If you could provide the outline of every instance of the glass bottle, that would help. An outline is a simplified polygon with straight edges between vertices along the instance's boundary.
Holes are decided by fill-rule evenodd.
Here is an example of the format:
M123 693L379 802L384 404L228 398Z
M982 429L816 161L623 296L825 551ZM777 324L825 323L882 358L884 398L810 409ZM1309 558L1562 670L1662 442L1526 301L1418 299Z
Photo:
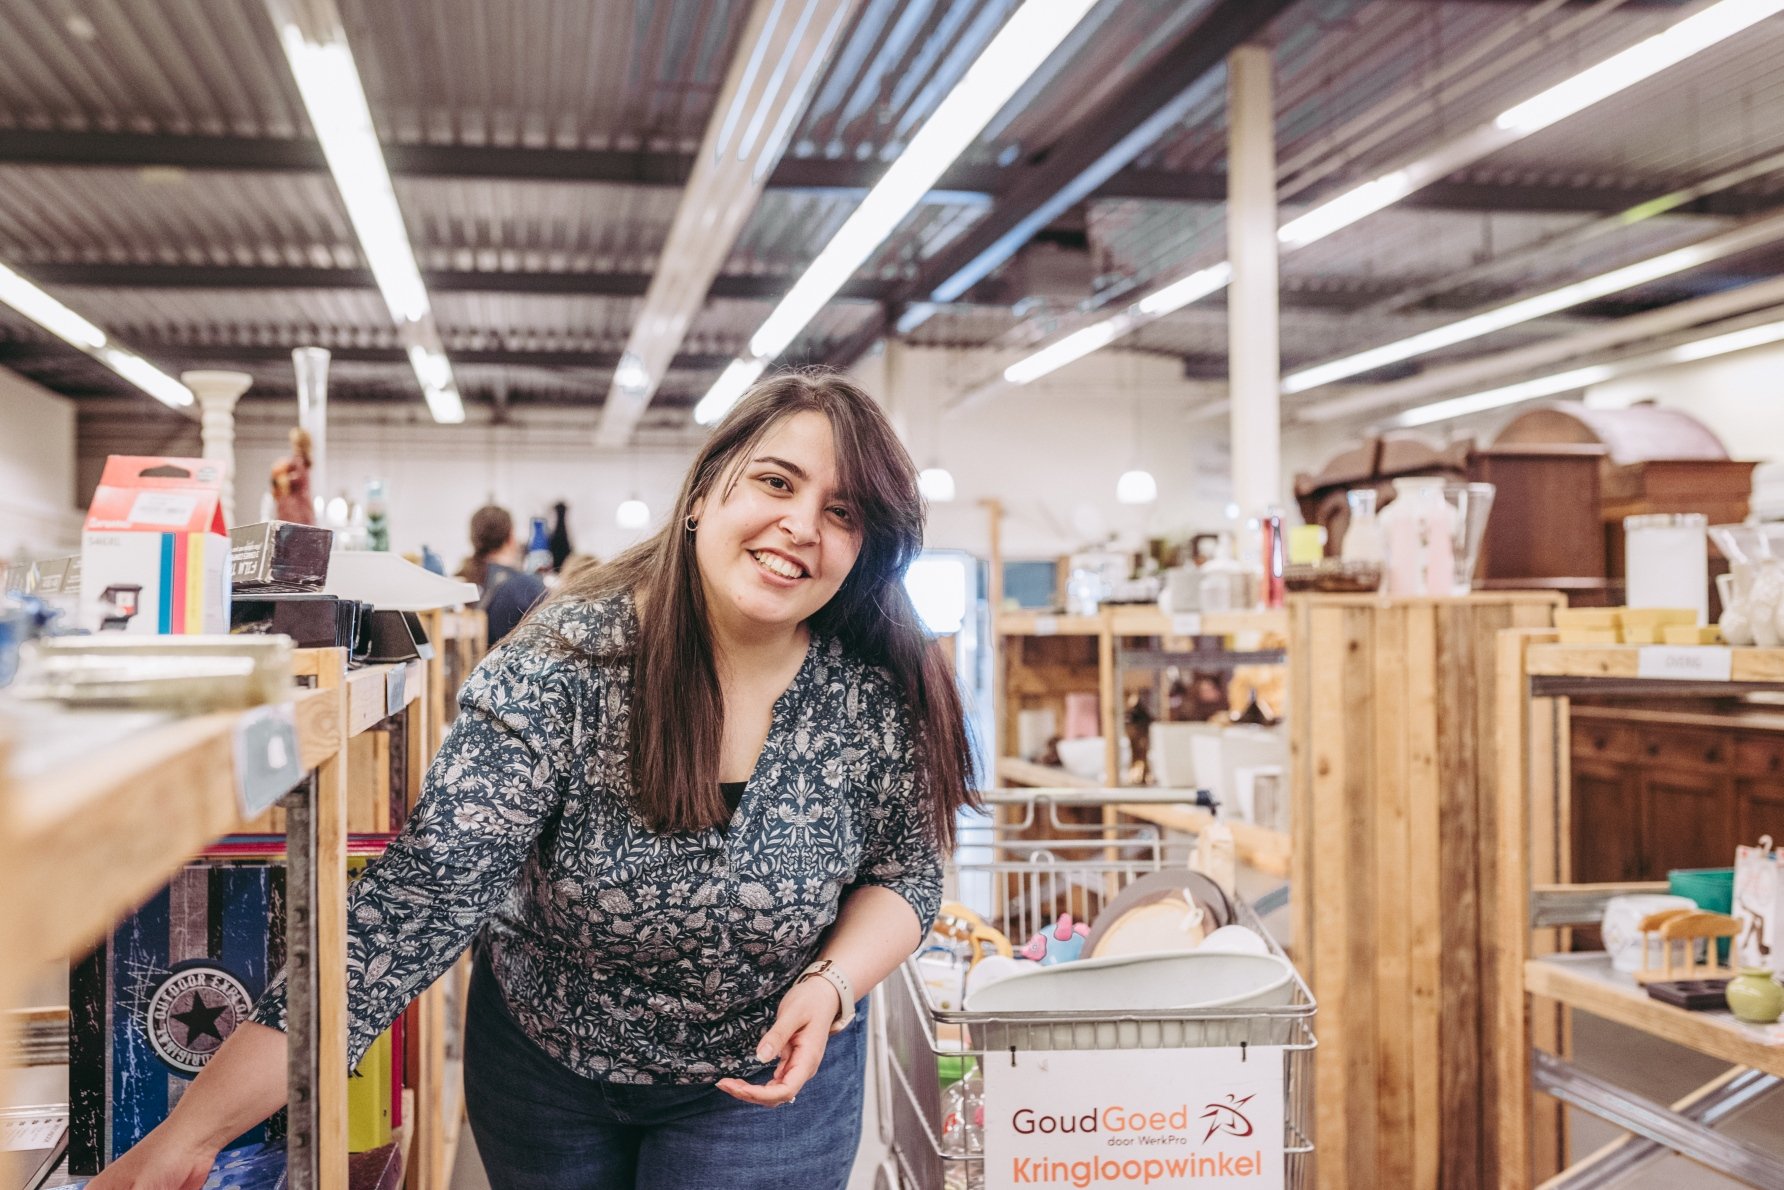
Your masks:
M1346 497L1349 508L1349 521L1341 547L1341 557L1344 562L1369 563L1379 564L1384 560L1385 552L1382 530L1376 514L1377 494L1373 488L1360 488L1347 491Z

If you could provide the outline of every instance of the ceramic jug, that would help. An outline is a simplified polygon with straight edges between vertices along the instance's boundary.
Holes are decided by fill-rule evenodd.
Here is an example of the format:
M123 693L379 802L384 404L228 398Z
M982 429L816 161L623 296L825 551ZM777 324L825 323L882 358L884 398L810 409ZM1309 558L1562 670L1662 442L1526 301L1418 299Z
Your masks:
M1770 1024L1784 1014L1784 985L1780 985L1767 968L1745 967L1727 984L1725 995L1730 1009L1738 1019L1756 1024Z

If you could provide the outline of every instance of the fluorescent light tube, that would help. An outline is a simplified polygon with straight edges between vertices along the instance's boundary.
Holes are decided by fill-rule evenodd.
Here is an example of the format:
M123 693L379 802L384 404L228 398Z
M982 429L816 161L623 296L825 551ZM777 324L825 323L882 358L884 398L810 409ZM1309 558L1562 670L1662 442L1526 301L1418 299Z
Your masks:
M88 351L96 351L106 346L107 337L102 330L11 269L0 264L0 299L18 312L70 344Z
M442 424L461 424L465 419L463 404L456 387L424 387L424 396L431 414L436 422Z
M856 209L750 340L749 353L765 361L778 356L892 231L1085 15L1095 0L1028 0L1012 15Z
M1282 388L1285 393L1297 393L1489 334L1696 267L1775 238L1784 228L1784 222L1770 216L1726 233L1609 272L1501 306L1418 334L1292 373L1284 378Z
M1004 379L1011 384L1026 384L1094 352L1125 333L1133 320L1126 313L1113 316L1075 331L1057 342L1004 369Z
M1784 9L1784 0L1722 0L1653 36L1589 68L1502 113L1495 121L1496 127L1525 136L1553 124L1721 42Z
M1668 361L1676 363L1691 362L1763 345L1784 341L1784 322L1774 322L1678 345L1665 353Z
M1280 244L1290 248L1302 247L1325 237L1399 201L1413 190L1411 174L1404 168L1360 185L1309 211L1279 228L1278 237Z
M192 405L196 399L189 388L169 374L163 372L135 353L116 346L105 346L94 354L110 368L157 399L172 407L181 408Z
M265 0L305 108L371 273L403 338L412 344L406 349L429 408L437 422L458 423L464 421L463 403L431 322L431 308L360 79L333 0ZM418 333L424 345L413 345Z
M759 358L746 360L733 360L697 405L692 416L699 425L710 425L719 421L750 387L766 368L768 360Z
M1153 317L1165 315L1221 290L1231 283L1232 268L1230 262L1222 262L1190 274L1147 295L1135 305L1141 314Z
M1396 425L1407 427L1420 426L1590 386L1611 379L1616 370L1608 366L1595 366L1578 369L1433 403L1407 411L1394 419Z

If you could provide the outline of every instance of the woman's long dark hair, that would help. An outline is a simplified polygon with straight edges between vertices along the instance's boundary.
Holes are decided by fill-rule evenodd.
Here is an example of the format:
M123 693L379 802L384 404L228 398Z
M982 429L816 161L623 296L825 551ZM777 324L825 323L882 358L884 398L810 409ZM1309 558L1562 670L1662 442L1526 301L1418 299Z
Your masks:
M834 433L840 488L856 509L863 540L854 566L833 598L809 620L813 631L838 638L856 657L887 669L904 698L915 735L916 778L937 846L952 848L956 813L965 805L978 806L973 762L960 698L950 668L929 645L902 580L922 546L925 511L912 461L877 405L864 391L836 373L814 371L779 374L757 383L717 425L684 480L665 529L602 566L563 584L554 599L594 599L631 591L643 601L634 665L629 752L639 814L657 831L684 832L721 825L730 817L719 790L723 704L694 541L684 522L701 498L723 499L761 438L788 417L807 411L825 415Z

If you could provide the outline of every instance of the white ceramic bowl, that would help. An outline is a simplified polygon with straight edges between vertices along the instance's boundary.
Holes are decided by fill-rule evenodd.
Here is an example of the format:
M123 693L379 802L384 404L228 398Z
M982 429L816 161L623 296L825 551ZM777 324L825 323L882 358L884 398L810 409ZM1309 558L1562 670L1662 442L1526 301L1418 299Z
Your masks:
M1196 951L1186 953L1086 959L1013 975L968 994L967 1009L973 1012L1004 1013L1054 1012L1099 1013L1279 1006L1291 1003L1294 992L1294 968L1280 956Z
M1060 739L1056 745L1061 764L1068 772L1086 779L1107 782L1112 779L1104 773L1105 758L1104 743L1102 735L1073 739ZM1119 745L1119 763L1125 768L1130 761L1131 747L1124 736Z
M1197 949L1205 953L1229 953L1262 955L1270 953L1268 943L1256 932L1244 926L1235 924L1222 927L1208 934Z

